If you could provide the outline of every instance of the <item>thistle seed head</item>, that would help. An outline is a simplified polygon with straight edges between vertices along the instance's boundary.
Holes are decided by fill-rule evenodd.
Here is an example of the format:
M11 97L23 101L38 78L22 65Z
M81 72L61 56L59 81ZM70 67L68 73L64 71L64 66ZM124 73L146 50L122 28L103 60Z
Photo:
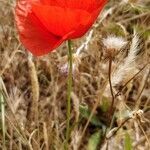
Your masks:
M111 35L107 37L102 40L102 42L106 51L105 50L107 57L114 57L118 51L119 52L127 43L127 42L124 38L120 37L117 37L113 35Z

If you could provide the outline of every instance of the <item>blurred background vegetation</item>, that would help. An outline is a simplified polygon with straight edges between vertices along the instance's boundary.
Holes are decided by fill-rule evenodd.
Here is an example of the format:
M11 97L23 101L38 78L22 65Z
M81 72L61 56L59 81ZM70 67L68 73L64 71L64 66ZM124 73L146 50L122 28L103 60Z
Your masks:
M72 41L74 53L82 46L82 50L79 57L74 63L76 64L73 81L73 90L71 96L72 100L71 125L71 130L69 150L95 150L99 149L124 150L150 150L150 144L150 67L149 63L150 57L150 0L110 0L89 33L82 38ZM14 16L14 12L15 0L0 0L0 149L17 150L59 150L63 149L65 141L66 119L66 103L67 75L63 68L66 63L67 48L65 43L55 51L47 55L40 57L34 57L26 51L19 41L18 35L15 27ZM115 104L110 114L109 110L112 99L110 89L108 89L109 61L106 57L106 49L103 40L111 35L124 38L127 44L114 58L112 65L112 80L115 79L115 84L112 86L115 93ZM135 53L129 58L132 45ZM93 114L90 120L91 113Z

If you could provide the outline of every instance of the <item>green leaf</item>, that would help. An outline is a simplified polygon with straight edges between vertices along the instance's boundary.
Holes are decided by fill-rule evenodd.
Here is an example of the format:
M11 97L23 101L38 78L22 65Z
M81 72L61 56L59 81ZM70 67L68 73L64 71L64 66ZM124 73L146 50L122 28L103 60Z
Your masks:
M87 150L97 150L99 143L100 145L101 139L101 131L97 131L99 132L95 132L94 135L93 133L89 139L88 143Z
M88 120L89 116L90 118L91 110L86 106L80 105L80 113L81 117L82 117ZM93 125L98 126L104 126L96 115L93 115L93 116L90 121Z
M107 112L109 110L110 106L110 101L107 97L103 97L102 99L101 106L100 107L103 112Z
M132 141L130 136L127 132L125 135L124 144L124 150L132 150Z

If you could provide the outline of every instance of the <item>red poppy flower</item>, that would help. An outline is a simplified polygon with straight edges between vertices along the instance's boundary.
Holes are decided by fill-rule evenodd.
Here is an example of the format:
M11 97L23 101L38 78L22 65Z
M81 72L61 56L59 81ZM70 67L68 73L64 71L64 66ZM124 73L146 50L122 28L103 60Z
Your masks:
M16 14L15 18L21 41L27 49L37 56L41 55L46 54L59 46L63 41L80 37L86 33L88 29L89 29L96 19L107 0L18 0L16 7Z

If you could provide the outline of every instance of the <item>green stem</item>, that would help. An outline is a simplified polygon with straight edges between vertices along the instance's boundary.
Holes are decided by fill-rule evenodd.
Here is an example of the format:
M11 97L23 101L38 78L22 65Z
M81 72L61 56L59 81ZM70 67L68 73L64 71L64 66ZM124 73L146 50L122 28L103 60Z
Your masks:
M2 140L3 146L3 150L6 150L6 145L5 134L6 130L5 119L5 104L3 95L0 93L0 102L1 108L1 112L2 118L1 116L2 126L2 134L3 136L2 138L3 142ZM1 92L1 91L0 90L0 92Z
M70 123L71 109L71 99L72 85L72 55L71 42L72 41L68 40L68 58L69 70L68 75L67 90L67 121L66 134L66 138L65 149L68 150L69 141L70 135Z

